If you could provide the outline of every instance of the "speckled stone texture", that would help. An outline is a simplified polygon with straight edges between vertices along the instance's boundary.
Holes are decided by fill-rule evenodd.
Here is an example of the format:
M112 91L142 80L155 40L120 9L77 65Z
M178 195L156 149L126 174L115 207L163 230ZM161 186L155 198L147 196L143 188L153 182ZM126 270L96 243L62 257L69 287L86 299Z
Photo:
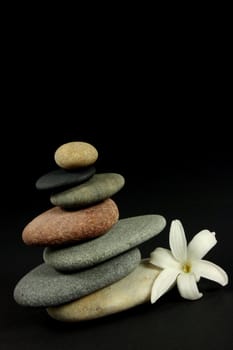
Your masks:
M56 151L54 156L55 160L55 161L59 167L66 169L76 169L81 167L85 167L91 165L95 163L98 157L98 153L95 147L92 145L88 143L84 142L70 142L60 146Z
M56 307L52 307L47 309L48 314L53 318L60 321L69 322L74 322L90 320L123 311L149 301L153 282L158 275L160 270L148 262L148 260L143 260L137 268L132 271L129 275L111 285L73 302Z
M72 301L95 291L113 283L129 274L133 269L137 267L140 262L140 252L137 248L117 257L116 257L88 270L73 274L63 274L58 272L50 266L43 264L34 269L21 279L16 286L14 292L14 297L16 302L24 306L45 307L58 305Z
M112 196L120 190L124 185L125 181L123 176L119 174L113 173L103 173L101 174L95 174L91 179L80 185L72 188L60 193L55 194L50 197L50 200L53 205L62 207L68 209L78 209L82 207L88 206L103 200Z
M69 187L80 184L86 181L92 177L95 174L96 170L94 166L90 166L85 168L80 168L79 170L73 171L67 171L63 169L60 169L52 171L40 177L36 182L36 188L39 190L63 190Z
M99 236L107 232L117 221L119 217L119 212L117 206L113 200L108 199L94 206L77 211L66 211L58 207L51 208L34 219L24 228L22 236L24 242L29 245L38 245L42 246L53 245L57 245L67 243L71 243L76 241L85 240Z
M59 249L53 248L46 248L44 251L44 259L46 263L61 271L73 271L89 267L99 263L139 245L140 244L153 237L163 230L166 224L165 218L159 215L146 215L142 216L138 216L119 220L105 235L88 242L82 243L78 245Z
M50 200L53 205L59 206L66 209L77 209L88 206L101 201L112 196L120 190L124 186L125 182L123 175L112 173L104 173L102 174L95 174L91 179L80 185L69 189L63 192L57 193L51 196Z

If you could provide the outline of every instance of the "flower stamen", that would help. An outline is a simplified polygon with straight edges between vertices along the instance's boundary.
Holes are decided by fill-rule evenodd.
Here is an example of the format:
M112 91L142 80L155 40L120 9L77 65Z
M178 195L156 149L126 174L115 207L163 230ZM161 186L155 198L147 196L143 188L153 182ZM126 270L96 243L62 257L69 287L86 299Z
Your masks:
M189 263L185 263L182 267L183 272L188 273L192 272L191 271L191 265Z

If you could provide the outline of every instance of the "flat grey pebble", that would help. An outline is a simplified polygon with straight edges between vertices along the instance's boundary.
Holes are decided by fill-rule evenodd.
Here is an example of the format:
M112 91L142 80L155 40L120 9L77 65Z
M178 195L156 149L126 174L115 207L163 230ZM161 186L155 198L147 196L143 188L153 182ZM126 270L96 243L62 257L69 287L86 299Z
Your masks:
M137 248L124 254L118 256L94 267L77 273L65 274L57 271L49 265L45 264L40 265L23 277L16 286L14 292L14 298L17 303L24 306L39 307L44 307L60 305L82 297L113 283L129 274L134 269L139 265L141 256L140 252Z
M102 173L100 174L96 174L90 179L84 183L80 185L71 188L65 191L61 192L51 195L50 200L53 205L61 207L65 209L73 209L73 210L92 205L96 203L104 200L112 196L120 190L124 185L125 181L123 176L119 174L113 173Z
M135 247L153 237L163 230L166 224L166 221L164 217L159 215L144 215L140 216L132 217L119 220L109 231L100 237L99 237L87 242L72 246L63 248L53 247L47 247L44 251L44 261L58 270L63 271L74 271L89 267L97 264Z

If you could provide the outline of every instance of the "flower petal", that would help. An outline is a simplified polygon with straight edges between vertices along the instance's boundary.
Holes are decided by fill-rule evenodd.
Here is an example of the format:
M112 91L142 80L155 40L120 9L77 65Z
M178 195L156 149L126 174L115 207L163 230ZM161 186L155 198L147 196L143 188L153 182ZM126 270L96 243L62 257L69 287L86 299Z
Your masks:
M215 264L206 260L198 260L192 262L192 269L195 274L205 278L216 282L224 286L228 284L228 277L226 273L222 268Z
M178 276L177 281L177 286L180 294L183 298L191 300L195 300L201 298L203 294L199 292L194 274L190 273L182 273Z
M171 269L167 268L169 269L164 269L158 276L155 280L152 287L151 294L151 303L153 303L157 301L161 296L167 292L169 288L173 285L177 277L177 276L180 272L180 271L175 269Z
M156 248L150 255L150 263L164 269L165 268L174 268L178 269L181 268L180 265L180 263L176 260L175 259L171 253L171 251L167 249L158 247L160 248Z
M212 249L217 242L215 235L215 233L208 230L202 230L202 231L195 235L188 245L188 250L187 254L189 259L201 259L207 254L210 249Z
M171 248L172 253L177 260L181 262L185 262L187 257L187 243L184 231L182 224L179 220L173 220L171 224L169 239L169 243Z

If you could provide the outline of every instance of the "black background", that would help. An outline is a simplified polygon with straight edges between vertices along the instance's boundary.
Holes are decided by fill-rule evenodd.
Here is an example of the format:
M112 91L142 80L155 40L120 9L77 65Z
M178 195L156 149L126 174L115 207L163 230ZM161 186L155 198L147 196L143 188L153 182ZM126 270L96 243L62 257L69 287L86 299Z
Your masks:
M70 21L71 13L67 16L68 22L54 10L37 8L28 15L28 7L21 14L14 4L8 13L3 14L7 24L3 27L2 50L0 149L1 250L0 259L0 347L5 350L22 349L129 349L134 350L148 348L169 349L232 349L233 299L232 289L233 201L233 175L232 130L229 120L232 114L231 73L232 62L230 53L231 41L227 37L229 21L225 20L227 10L224 8L224 24L220 23L219 17L200 9L202 20L198 14L192 23L189 12L180 19L167 8L164 14L152 12L152 18L143 25L141 16L128 13L124 29L121 16L112 24L111 14L103 21L95 12L93 17L90 8L86 14L74 12L75 19ZM188 239L205 227L216 232L218 243L206 258L225 268L231 280L226 288L206 280L200 280L199 288L204 294L203 299L193 302L182 299L175 288L153 305L143 305L115 315L85 323L63 324L50 319L45 311L21 307L13 301L13 290L19 279L42 261L42 249L25 246L20 238L24 226L37 215L51 207L48 196L35 190L34 184L38 177L56 167L53 158L56 147L73 140L82 140L94 144L99 152L96 170L119 172L125 176L126 186L114 197L122 217L154 213L162 214L167 219L167 226L161 234L140 246L144 258L157 246L168 247L169 227L172 219L181 219ZM162 24L158 23L158 17L162 17Z
M1 282L0 295L1 307L0 320L1 324L0 341L3 349L21 349L25 348L38 349L63 349L71 347L83 349L94 349L98 347L102 349L141 349L145 347L155 347L163 349L232 349L233 296L232 292L233 174L233 159L228 127L220 116L217 122L207 122L204 117L195 117L194 108L189 107L189 113L182 112L183 120L179 119L177 107L173 104L170 108L167 116L154 108L150 115L141 103L139 109L135 104L129 114L129 103L124 109L124 103L119 104L115 98L115 108L105 109L102 115L98 103L93 106L91 113L84 111L70 116L69 109L55 107L52 118L46 110L46 103L40 104L40 99L36 98L39 107L25 112L29 119L21 117L13 121L10 117L1 129L1 247ZM12 295L15 284L26 273L42 261L42 248L26 247L21 240L22 229L30 220L43 211L51 207L47 194L36 191L34 184L38 177L56 167L53 157L56 149L60 144L76 140L91 142L99 150L99 158L96 164L98 172L107 171L119 172L125 176L126 185L114 198L119 208L121 218L130 216L154 213L163 215L167 221L167 226L161 234L140 246L143 257L148 256L150 252L158 246L168 247L169 227L172 219L180 219L184 226L188 239L205 227L216 232L218 243L206 258L222 266L229 274L230 284L225 288L206 280L200 280L199 289L205 294L201 300L193 302L182 299L175 288L164 296L155 304L142 305L118 314L85 323L67 324L60 323L49 318L44 310L24 308L15 303ZM220 105L211 109L212 113L220 110ZM7 140L3 141L3 136L7 136Z
M135 13L135 6L128 11L119 7L116 21L111 10L101 15L88 4L88 11L67 11L63 5L60 14L57 6L52 9L36 5L36 9L10 4L2 15L1 67L0 175L1 225L0 284L0 347L5 350L22 349L131 349L157 348L162 349L233 349L232 323L233 317L232 271L233 219L233 168L231 115L232 111L231 74L232 68L230 30L226 7L222 15L220 5L206 9L193 6L191 11L183 8L177 13L167 5L164 12L139 9L139 15ZM51 207L47 195L37 192L34 185L37 178L55 167L53 156L58 145L74 140L83 140L94 144L99 152L97 171L117 171L125 176L126 186L114 197L119 207L121 217L153 213L163 214L167 220L167 227L160 235L140 246L144 258L157 246L168 246L169 225L172 219L180 219L184 226L188 239L205 227L216 232L218 243L207 257L228 271L230 282L225 288L206 280L200 281L199 288L204 294L204 298L194 302L182 300L175 288L153 305L143 305L119 314L86 323L68 324L59 323L49 318L45 311L20 307L13 300L13 290L18 280L31 269L42 262L42 249L24 246L21 239L22 229L32 218Z

